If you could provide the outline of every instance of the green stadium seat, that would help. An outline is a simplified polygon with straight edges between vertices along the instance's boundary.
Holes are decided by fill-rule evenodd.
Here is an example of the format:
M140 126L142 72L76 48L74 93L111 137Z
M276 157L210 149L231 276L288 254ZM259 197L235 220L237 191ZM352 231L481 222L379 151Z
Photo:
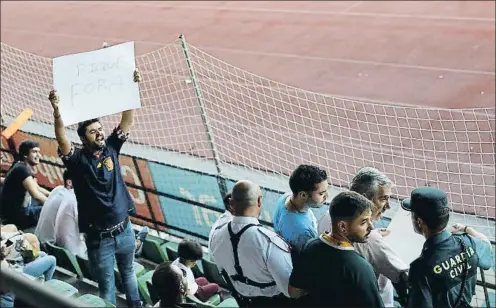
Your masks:
M202 302L194 296L188 296L189 301L192 302L199 304L204 307L214 307L222 302L219 294L215 294L204 303ZM153 287L151 280L149 280L145 282L148 290L152 304L153 305L155 305L159 300L159 296L155 293L155 289ZM225 307L231 307L229 306L222 306ZM236 306L238 305L234 306L232 307L238 307ZM236 303L235 300L234 303Z
M155 290L151 281L152 280L147 280L149 281L146 281L147 288L150 296L151 302L152 300L152 305L155 305L159 300L159 298L155 291Z
M162 250L166 250L165 251L168 257L168 260L173 261L178 258L178 252L177 254L178 249L178 245L179 243L171 241L166 243L161 246Z
M196 278L205 276L203 267L203 263L201 260L197 262L196 266L192 268L193 273L195 277ZM210 253L208 252L203 252L203 259L210 260Z
M21 273L24 277L28 278L28 279L40 282L44 282L45 280L45 278L43 274L37 277L35 277L25 273Z
M167 254L165 250L161 248L162 240L155 237L147 236L147 237L143 243L143 247L142 256L146 259L159 264L169 260Z
M195 266L191 269L195 278L203 277L205 276L203 271L203 267L202 266L201 261L198 261Z
M93 281L96 281L96 279L93 275L91 270L89 260L78 255L75 256L84 278L86 278Z
M194 303L200 307L215 307L220 304L221 300L220 296L221 295L217 294L215 295L214 295L205 302L200 301L199 299L192 295L188 295L186 296L186 300L189 302Z
M125 293L122 284L122 282L118 268L116 262L114 265L114 271L115 285L119 292ZM136 276L137 277L141 276L142 275L146 272L144 266L139 263L135 262L134 263L134 268Z
M64 296L69 297L77 296L79 292L76 288L69 284L63 281L55 279L51 279L43 283L43 285L50 288L54 290L58 293Z
M97 296L90 294L86 294L82 296L81 296L75 300L82 303L88 307L116 307L113 304Z
M147 281L151 281L154 271L152 270L142 275L137 279L138 283L138 288L142 298L145 303L149 305L153 305L148 289L146 282Z
M30 233L34 234L36 227L36 226L28 228L27 228L21 231L24 233Z
M46 243L44 242L40 242L40 250L44 252L47 252L48 254L48 249Z
M239 307L238 303L237 302L234 298L229 298L223 301L215 307Z
M55 257L57 261L57 265L76 274L79 278L83 278L83 274L80 268L76 258L70 251L66 249L47 242L46 244L49 249L51 254Z
M136 276L136 277L140 277L142 275L146 272L145 267L141 264L137 262L134 262L134 269Z
M206 279L210 282L216 283L217 284L221 287L227 289L231 288L230 287L224 279L220 272L219 272L218 268L216 264L208 260L204 259L202 259L202 263L205 276Z
M219 294L216 294L212 296L205 302L214 306L215 306L219 305L221 301L221 298Z
M207 251L207 252L204 251L203 255L203 259L210 260L210 252Z

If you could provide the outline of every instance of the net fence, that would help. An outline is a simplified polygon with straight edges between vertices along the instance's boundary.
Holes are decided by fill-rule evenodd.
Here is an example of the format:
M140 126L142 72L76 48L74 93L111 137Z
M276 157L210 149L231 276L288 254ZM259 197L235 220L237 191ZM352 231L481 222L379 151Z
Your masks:
M407 197L414 187L426 185L436 186L448 192L452 209L460 214L480 217L479 223L486 228L495 217L495 108L461 109L445 109L377 104L351 100L314 93L269 80L228 64L183 41L177 41L160 49L136 58L143 80L140 86L142 108L137 111L130 142L149 151L169 150L207 162L212 162L216 153L220 175L235 180L242 178L244 170L251 170L267 176L278 175L274 181L287 181L287 177L296 166L303 163L317 164L328 170L332 185L347 186L353 174L361 167L370 166L386 172L395 183L394 193L399 199ZM33 121L52 123L52 112L47 96L52 86L52 60L25 52L2 43L1 48L1 114L14 117L27 107L34 109ZM104 117L108 127L118 125L119 115ZM224 172L227 165L240 171L233 174Z

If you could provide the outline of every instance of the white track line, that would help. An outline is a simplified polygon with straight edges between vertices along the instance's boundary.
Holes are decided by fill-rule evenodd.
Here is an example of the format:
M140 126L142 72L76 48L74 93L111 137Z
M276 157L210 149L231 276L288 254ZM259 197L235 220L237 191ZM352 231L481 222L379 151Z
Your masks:
M444 16L440 15L419 15L401 14L379 13L356 12L338 11L308 10L279 9L263 8L239 7L209 6L198 4L175 5L164 2L154 2L150 3L140 2L128 2L107 1L103 2L98 2L98 4L112 6L119 6L136 7L140 6L144 7L167 8L193 10L237 11L246 12L269 13L297 14L324 15L352 16L377 18L378 17L402 19L420 19L435 20L458 21L490 22L494 23L496 20L495 18L473 17ZM86 1L67 1L63 3L68 3L82 5L86 5Z
M356 7L363 3L363 1L357 1L357 2L353 4L347 8L339 12L339 14L343 14L350 11L351 10Z
M456 73L473 74L483 75L496 76L495 72L475 70L456 69L440 67L416 65L400 64L396 63L384 62L371 61L363 60L356 60L340 58L330 58L314 56L306 56L290 54L280 53L275 53L254 51L234 49L228 48L221 48L204 46L200 48L206 50L210 50L225 51L235 53L240 53L257 55L278 57L291 58L303 59L310 60L320 60L332 62L339 62L346 63L370 65L375 66L385 66L398 68L417 69L421 70L438 71L452 72Z
M362 60L356 60L340 58L331 58L312 56L307 56L282 53L275 53L259 51L253 51L240 49L224 48L205 46L194 47L203 50L220 51L225 52L245 54L298 59L324 61L346 63L366 65L377 66L383 66L397 68L412 69L432 71L479 75L496 76L495 72L475 70L456 69L439 67L403 64ZM47 32L27 30L22 30L7 28L2 28L2 31L8 32L30 34L36 35L55 36L104 41L126 41L129 39L103 37L83 35L57 33L53 32ZM164 46L171 43L166 43L151 41L134 40L135 42L153 45Z

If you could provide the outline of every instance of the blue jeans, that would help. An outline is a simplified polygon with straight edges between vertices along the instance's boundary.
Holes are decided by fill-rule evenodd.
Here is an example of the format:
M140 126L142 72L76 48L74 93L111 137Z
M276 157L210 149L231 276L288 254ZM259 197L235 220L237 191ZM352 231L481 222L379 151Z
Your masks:
M48 255L44 252L40 252L38 258L30 262L25 264L23 269L23 273L30 275L34 277L38 277L44 275L46 281L52 279L56 268L56 259L54 256Z
M56 268L56 257L47 255L45 252L40 252L38 258L30 262L25 264L22 270L24 273L34 277L39 277L44 274L46 280L51 280ZM0 294L0 307L2 308L6 307L7 308L14 307L15 293L10 292Z
M86 242L89 262L99 285L99 295L106 300L115 305L116 305L114 267L114 262L116 261L125 293L128 307L141 307L141 303L137 283L137 279L133 268L134 260L134 254L136 246L135 235L129 221L126 229L115 237L102 239L98 238L94 235L88 235Z
M39 218L43 205L33 198L32 199L30 205L24 208L24 213L26 217L27 221L27 226L30 227L33 225L36 226L38 222Z

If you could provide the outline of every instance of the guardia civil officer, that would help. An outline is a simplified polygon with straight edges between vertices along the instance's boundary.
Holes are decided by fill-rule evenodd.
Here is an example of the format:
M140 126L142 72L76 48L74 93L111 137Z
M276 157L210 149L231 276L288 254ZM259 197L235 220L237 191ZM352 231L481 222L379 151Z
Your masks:
M447 196L445 192L439 189L431 187L418 187L412 191L411 198L402 201L402 208L412 212L412 223L415 231L426 238L420 257L411 263L409 273L409 307L470 307L470 303L475 292L478 266L487 271L492 265L491 246L487 237L472 228L456 223L451 234L447 229L450 213Z
M226 281L230 284L240 307L281 306L287 306L290 302L288 289L289 279L293 267L289 245L276 233L261 226L258 220L261 210L262 200L261 190L259 186L249 181L238 181L233 188L231 196L231 205L234 217L232 221L222 226L213 234L210 245L211 252Z

